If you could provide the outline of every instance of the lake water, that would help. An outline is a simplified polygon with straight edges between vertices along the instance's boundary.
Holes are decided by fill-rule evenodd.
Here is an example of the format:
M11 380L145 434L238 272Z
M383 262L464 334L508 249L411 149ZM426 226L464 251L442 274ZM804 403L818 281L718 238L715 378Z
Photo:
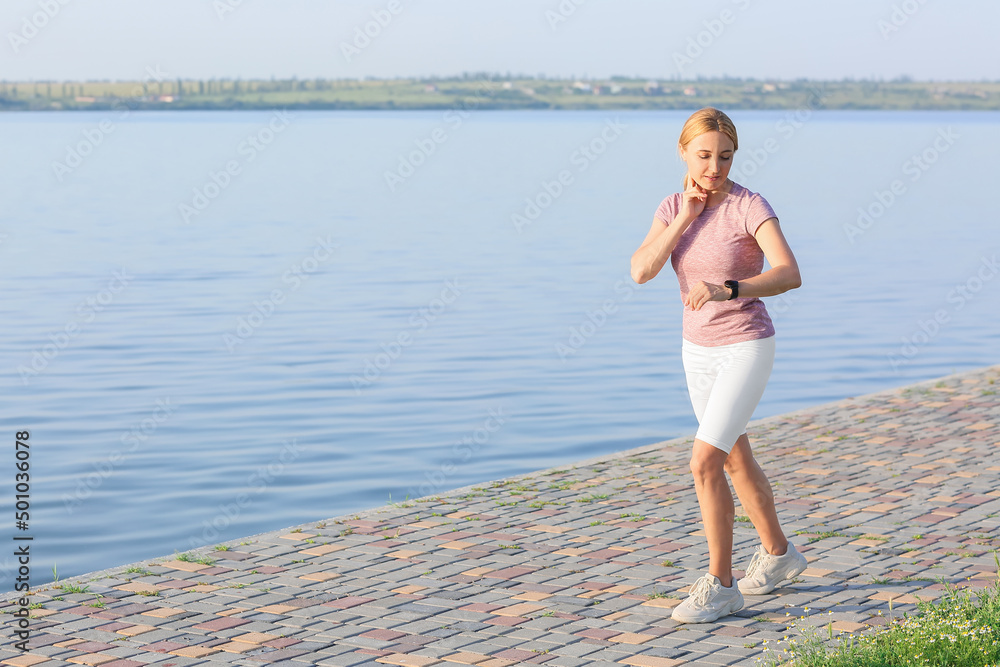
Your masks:
M680 358L680 300L671 269L641 287L630 282L629 261L662 198L677 190L684 171L674 148L686 112L509 112L471 110L450 112L146 113L8 113L0 116L3 198L0 216L2 415L12 469L16 431L30 430L32 568L34 585L49 583L52 565L65 577L557 465L692 433L696 425L685 390ZM732 113L741 141L732 177L771 202L802 268L803 288L766 300L778 333L777 361L757 418L999 362L998 225L993 203L1000 146L1000 113L802 111ZM5 555L0 570L5 591L13 587L14 558ZM15 490L11 473L0 497L11 512Z

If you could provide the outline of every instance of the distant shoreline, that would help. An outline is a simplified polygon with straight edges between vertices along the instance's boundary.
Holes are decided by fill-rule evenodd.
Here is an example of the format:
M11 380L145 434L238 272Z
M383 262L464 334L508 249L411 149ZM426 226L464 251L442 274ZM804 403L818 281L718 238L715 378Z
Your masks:
M426 111L511 110L694 110L708 105L734 110L879 110L1000 111L1000 82L832 81L768 81L722 79L688 81L635 79L620 77L602 80L506 78L483 74L444 79L341 80L169 80L151 73L147 80L67 82L0 82L0 111L70 111L183 110L204 111L261 110L422 110Z

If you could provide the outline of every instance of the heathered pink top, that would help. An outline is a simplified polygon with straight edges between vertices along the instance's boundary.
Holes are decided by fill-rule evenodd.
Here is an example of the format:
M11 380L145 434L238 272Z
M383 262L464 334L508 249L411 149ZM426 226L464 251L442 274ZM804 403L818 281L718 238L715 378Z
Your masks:
M765 256L753 237L759 226L769 218L778 218L764 197L734 182L722 204L704 210L683 233L671 255L671 263L678 277L681 294L686 295L691 284L699 280L720 285L727 280L742 280L761 274ZM682 338L699 345L716 346L774 336L774 328L763 302L758 298L739 298L732 300L706 302L698 312L685 305L682 323ZM683 193L676 193L664 199L654 215L668 226L679 212Z

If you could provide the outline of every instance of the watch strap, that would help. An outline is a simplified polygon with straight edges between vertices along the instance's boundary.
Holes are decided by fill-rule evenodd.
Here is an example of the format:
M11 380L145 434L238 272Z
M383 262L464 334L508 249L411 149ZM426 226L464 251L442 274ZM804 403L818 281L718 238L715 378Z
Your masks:
M730 300L738 298L738 291L739 285L738 281L732 280L727 280L723 283L726 288L731 290L731 295L728 300Z

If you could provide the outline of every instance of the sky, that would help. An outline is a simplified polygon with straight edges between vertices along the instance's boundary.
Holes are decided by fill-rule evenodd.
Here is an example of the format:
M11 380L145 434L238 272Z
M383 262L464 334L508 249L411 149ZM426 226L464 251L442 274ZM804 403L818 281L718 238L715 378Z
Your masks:
M1000 79L1000 52L993 32L1000 23L1000 4L994 0L847 0L817 3L788 0L710 0L696 3L662 0L92 0L4 0L0 18L0 80L138 80L152 70L171 78L379 78L449 76L469 71L600 79L615 75L659 79L733 76L760 79L893 79L905 75L917 80L979 81Z

